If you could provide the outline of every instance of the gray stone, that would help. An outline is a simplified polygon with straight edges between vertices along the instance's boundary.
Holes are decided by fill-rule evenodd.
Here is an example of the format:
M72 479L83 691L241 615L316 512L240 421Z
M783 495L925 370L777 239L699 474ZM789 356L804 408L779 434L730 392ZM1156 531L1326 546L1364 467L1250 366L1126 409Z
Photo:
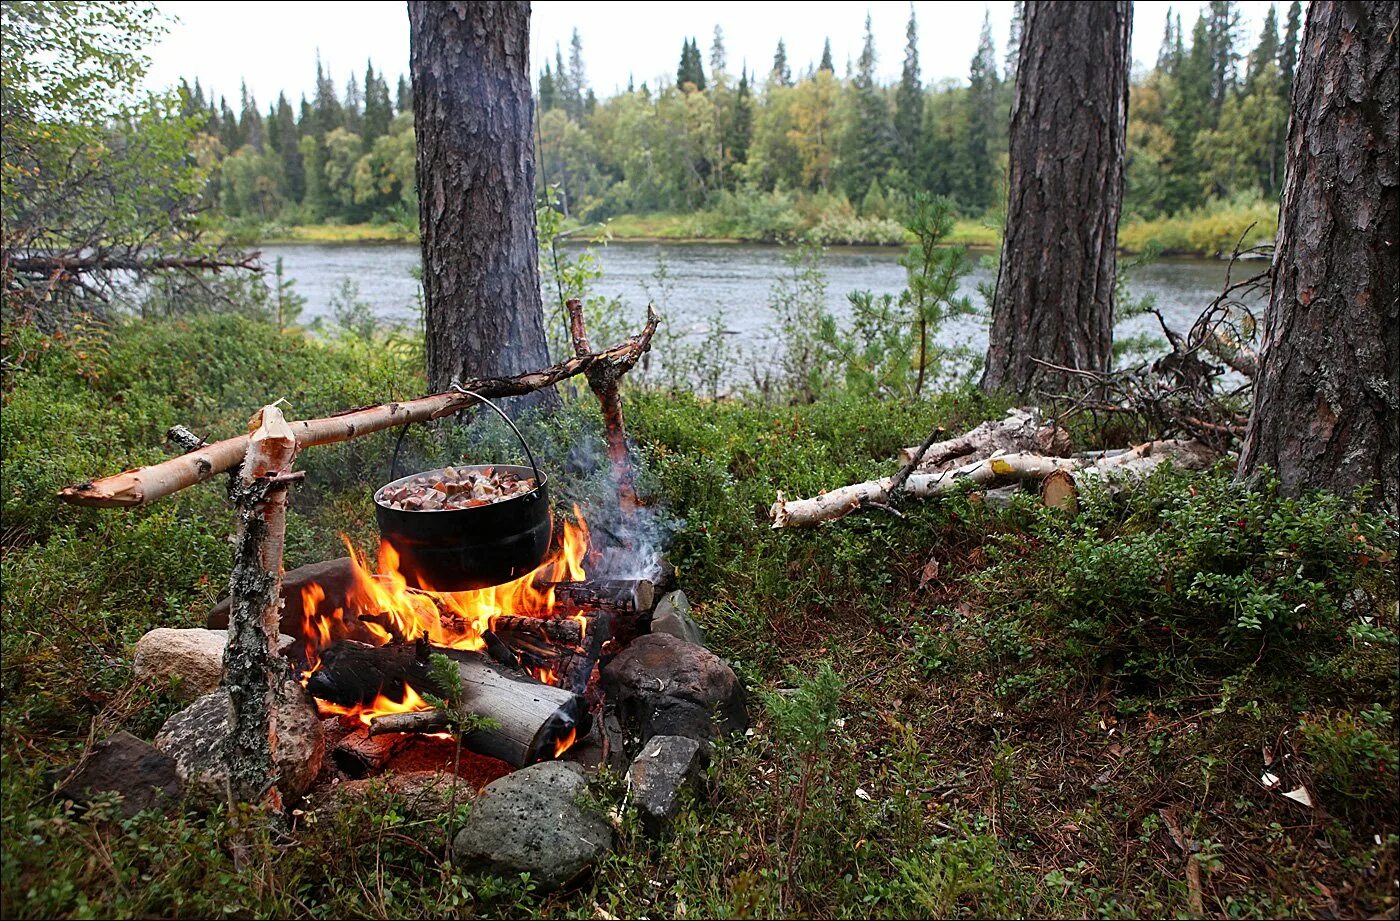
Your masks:
M97 794L112 792L120 794L120 810L123 817L129 818L146 809L158 809L168 814L178 806L181 794L181 784L174 759L127 732L121 731L95 746L61 786L57 795L84 804L90 803Z
M553 891L573 882L605 855L612 846L612 832L605 820L578 804L586 783L579 766L562 762L543 762L526 767L486 785L453 844L455 859L460 867L485 869L499 875L512 876L527 872L541 891Z
M648 740L628 771L629 802L637 809L644 831L653 837L658 836L666 829L679 811L682 791L686 789L699 790L703 780L703 772L709 761L709 746L692 738L669 735L658 735Z
M207 806L224 801L228 770L223 760L223 745L229 733L231 706L227 690L220 690L202 697L167 721L156 738L155 746L173 758L179 776L197 803ZM305 793L315 780L325 754L325 734L314 704L301 685L289 676L280 685L273 717L273 728L277 738L276 765L279 773L278 788L284 797L294 799Z
M656 606L653 613L651 623L651 634L667 634L698 646L705 646L705 640L703 630L693 619L689 602L683 591L677 590L666 594Z
M227 631L197 628L156 628L137 640L133 665L136 680L150 681L160 686L173 685L173 695L182 700L191 701L217 690L223 675L223 658L227 640ZM284 650L296 641L291 636L279 635L279 650Z
M748 726L744 690L736 675L722 660L704 648L667 634L653 634L637 638L603 670L602 682L610 703L615 706L624 728L638 734L644 744L652 735L678 735L708 741L722 734L741 732Z

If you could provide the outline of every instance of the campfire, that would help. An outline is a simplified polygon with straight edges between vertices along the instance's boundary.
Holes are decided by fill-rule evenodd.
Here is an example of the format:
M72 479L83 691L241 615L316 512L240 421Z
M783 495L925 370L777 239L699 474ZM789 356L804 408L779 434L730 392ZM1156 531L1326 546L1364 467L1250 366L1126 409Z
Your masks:
M655 598L655 584L649 579L589 579L587 568L603 554L590 544L590 531L578 507L557 527L558 537L544 561L528 574L500 585L471 591L441 592L410 586L392 542L380 541L377 572L352 546L345 580L313 580L288 589L300 592L300 630L288 655L323 717L335 717L352 731L335 745L336 762L357 777L385 767L405 732L440 736L449 718L426 699L449 693L432 674L429 663L434 653L448 658L457 669L465 709L495 725L464 734L464 747L516 767L561 756L589 733L604 705L598 683L598 666L644 629Z

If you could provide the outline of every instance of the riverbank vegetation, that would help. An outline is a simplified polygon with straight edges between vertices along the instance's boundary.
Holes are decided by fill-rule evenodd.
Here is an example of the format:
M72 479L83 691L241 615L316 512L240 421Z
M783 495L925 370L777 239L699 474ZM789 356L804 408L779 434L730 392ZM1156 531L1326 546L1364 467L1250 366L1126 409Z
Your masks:
M698 239L876 245L903 244L903 215L916 192L954 200L961 219L952 239L972 245L995 245L1005 196L1006 129L1019 33L1018 19L1001 54L988 24L965 80L925 85L920 78L916 21L910 19L901 80L882 86L874 73L878 51L868 30L861 57L839 77L827 49L819 62L800 67L781 41L769 69L733 71L717 29L706 64L694 40L688 42L674 81L633 85L611 98L599 99L587 80L585 53L579 38L540 68L537 79L536 163L540 193L578 225L606 224L618 239ZM1212 6L1188 30L1178 15L1169 21L1155 66L1133 79L1122 244L1127 250L1213 256L1227 253L1252 223L1264 237L1275 230L1288 96L1296 60L1300 7L1291 3L1282 25L1272 11L1253 46L1240 32L1238 12L1229 3ZM266 241L411 240L417 221L411 88L401 77L395 87L370 63L339 86L319 60L313 97L292 101L283 95L266 110L244 89L235 100L198 84L181 83L178 109L194 130L190 148L209 170L207 202L235 234Z

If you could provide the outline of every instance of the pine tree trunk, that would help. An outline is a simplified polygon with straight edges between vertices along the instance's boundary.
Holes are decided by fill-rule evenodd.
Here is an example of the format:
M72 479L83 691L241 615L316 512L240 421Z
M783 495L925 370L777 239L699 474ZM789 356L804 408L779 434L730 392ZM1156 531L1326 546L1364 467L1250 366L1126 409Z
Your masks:
M426 316L428 378L432 391L446 390L452 379L509 376L549 364L543 325L534 206L535 167L532 143L532 106L529 67L529 3L508 2L413 2L408 3ZM551 390L515 399L529 404L558 401Z
M1030 0L1025 6L1010 133L1009 195L983 388L1024 394L1058 377L1033 359L1078 369L1107 370L1111 359L1117 226L1121 207L1126 137L1131 13L1130 2L1077 3Z
M1340 493L1370 481L1379 484L1371 504L1394 509L1400 497L1397 422L1400 411L1400 264L1400 69L1397 65L1397 5L1392 2L1315 2L1310 4L1293 90L1284 187L1272 274L1272 294L1264 322L1260 373L1255 377L1253 410L1240 457L1240 475L1251 476L1267 465L1276 472L1286 493L1324 486Z

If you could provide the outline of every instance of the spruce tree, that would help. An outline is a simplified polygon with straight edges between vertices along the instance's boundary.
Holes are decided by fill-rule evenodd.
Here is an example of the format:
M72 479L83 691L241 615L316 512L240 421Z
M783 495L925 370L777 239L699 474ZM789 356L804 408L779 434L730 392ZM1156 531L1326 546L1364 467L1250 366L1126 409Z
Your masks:
M784 41L779 39L775 53L772 68L770 72L770 81L782 86L789 87L793 85L792 73L788 60Z
M1302 13L1300 0L1293 0L1288 9L1284 36L1279 52L1279 68L1283 94L1286 99L1291 98L1292 84L1297 64Z
M564 109L568 114L571 110L568 101L572 95L568 71L565 64L560 46L556 43L554 67L554 81L556 106Z
M345 97L343 109L344 113L344 126L350 132L358 135L362 134L363 128L362 121L364 96L356 75L352 72L346 85Z
M1016 76L1024 17L1024 0L1015 0L1013 7L1013 13L1008 36L1004 67L1004 83L1014 85ZM1167 19L1170 24L1170 11Z
M552 110L558 106L557 90L555 79L550 63L547 61L538 81L538 95L537 102L540 112L546 112Z
M1162 43L1159 49L1156 67L1157 71L1169 75L1174 73L1175 55L1177 44L1174 35L1172 11L1169 7L1166 18Z
M1279 40L1275 7L1271 5L1267 13L1258 44L1250 54L1248 59L1245 85L1247 93L1265 92L1270 94L1274 91L1273 87L1260 85L1260 79L1274 75L1279 53Z
M906 33L907 38L903 68L895 99L894 124L899 143L898 154L907 170L912 168L923 120L924 96L921 81L917 42L917 25L912 2Z
M290 105L284 94L280 94L273 119L269 122L269 137L272 137L272 127L275 123L278 142L276 148L282 162L285 197L289 201L300 202L305 195L305 177L304 166L299 144L300 136L297 123Z
M818 68L818 72L825 71L834 74L834 68L831 51L830 41L828 37L825 41L822 56Z
M391 102L388 88L381 75L374 72L371 61L367 63L364 94L364 110L362 135L364 143L364 148L367 152L377 139L388 134L393 115Z
M999 130L1001 118L998 103L1000 85L996 65L996 58L989 13L985 16L977 50L970 67L968 93L966 97L968 125L963 154L960 196L964 205L976 209L985 209L992 206L995 186L995 166L992 160L993 142Z
M315 115L315 133L323 136L333 129L344 125L344 116L341 104L332 79L325 71L318 55L316 64L317 74L313 108Z
M747 163L748 151L752 137L753 107L750 83L745 62L741 70L741 76L737 89L732 115L729 121L729 135L726 145L735 163Z
M220 129L219 138L227 153L232 153L243 146L244 140L237 117L228 104L224 97L220 97L219 118Z
M570 115L576 120L581 120L586 111L585 98L588 92L588 86L583 58L581 38L577 28L573 28L571 40L569 63L569 92L565 98L565 103Z
M1210 101L1217 119L1221 108L1236 82L1239 55L1235 47L1240 15L1233 0L1210 0L1207 32L1209 44L1210 72Z
M867 13L864 41L851 84L852 100L852 114L846 128L842 146L842 184L848 197L858 200L889 168L895 142L895 130L885 95L876 78L875 69L877 60L871 15Z
M714 30L710 54L711 77L714 82L718 83L727 69L727 62L722 30L717 23Z
M396 109L399 113L412 111L412 94L411 87L405 76L400 75L397 82L396 101Z
M240 111L238 125L238 130L242 144L250 145L259 152L264 150L264 135L262 117L257 107L256 100L249 92L245 80L240 87Z

